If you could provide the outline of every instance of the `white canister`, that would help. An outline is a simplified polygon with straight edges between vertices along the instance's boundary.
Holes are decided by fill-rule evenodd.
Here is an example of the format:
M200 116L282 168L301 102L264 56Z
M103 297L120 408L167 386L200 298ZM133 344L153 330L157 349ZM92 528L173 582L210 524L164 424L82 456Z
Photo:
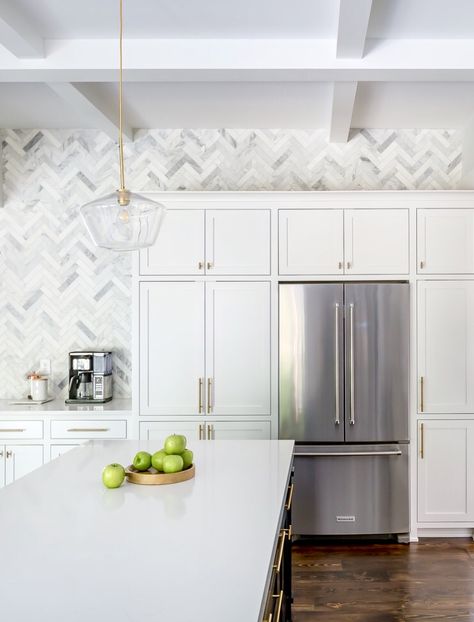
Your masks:
M32 401L43 401L48 399L48 378L43 376L32 375L30 378L30 393Z

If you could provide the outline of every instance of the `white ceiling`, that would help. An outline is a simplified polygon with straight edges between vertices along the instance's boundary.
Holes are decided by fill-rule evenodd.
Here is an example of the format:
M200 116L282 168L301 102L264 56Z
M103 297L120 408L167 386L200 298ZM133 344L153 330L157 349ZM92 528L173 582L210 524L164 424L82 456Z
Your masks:
M128 125L133 128L180 127L327 128L334 140L346 141L350 128L463 128L474 118L474 0L292 0L240 0L239 4L221 0L125 0L125 108ZM0 0L0 128L98 128L116 135L117 57L118 0ZM354 83L358 88L335 88L339 82Z

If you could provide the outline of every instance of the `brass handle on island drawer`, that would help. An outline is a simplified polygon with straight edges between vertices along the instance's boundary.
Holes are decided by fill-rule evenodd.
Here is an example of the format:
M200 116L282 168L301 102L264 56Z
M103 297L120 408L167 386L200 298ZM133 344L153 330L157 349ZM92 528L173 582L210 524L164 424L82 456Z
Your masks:
M24 432L25 430L24 428L20 428L14 429L10 428L8 429L0 429L0 433L5 433L9 432L18 433Z
M273 599L274 598L278 599L276 616L275 617L275 622L280 622L281 613L284 594L283 590L282 589L278 595L273 595Z
M278 575L279 572L280 573L283 556L284 548L286 537L286 531L285 529L281 529L279 534L279 538L280 548L277 554L277 560L273 567Z
M293 493L294 488L294 484L291 484L288 489L288 494L287 501L285 505L285 510L288 511L291 509Z
M66 430L68 431L66 432L107 432L111 430L108 428L71 428Z

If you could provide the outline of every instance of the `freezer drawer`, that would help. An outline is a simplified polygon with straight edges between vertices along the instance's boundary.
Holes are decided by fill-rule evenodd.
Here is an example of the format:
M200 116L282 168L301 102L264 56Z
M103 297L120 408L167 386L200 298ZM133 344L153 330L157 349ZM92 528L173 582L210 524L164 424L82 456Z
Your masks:
M326 446L296 446L295 451L295 465L293 515L293 532L299 535L354 535L407 533L409 529L408 443L400 444Z

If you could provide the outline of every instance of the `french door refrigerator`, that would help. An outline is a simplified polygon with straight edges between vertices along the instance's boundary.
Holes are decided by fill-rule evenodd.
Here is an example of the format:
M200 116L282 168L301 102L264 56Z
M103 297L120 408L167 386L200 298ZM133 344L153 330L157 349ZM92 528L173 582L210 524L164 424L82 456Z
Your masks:
M280 283L279 300L280 395L279 438L295 440L295 488L293 520L294 534L306 535L399 534L409 532L408 421L409 354L409 284L404 282L352 282L348 283Z

